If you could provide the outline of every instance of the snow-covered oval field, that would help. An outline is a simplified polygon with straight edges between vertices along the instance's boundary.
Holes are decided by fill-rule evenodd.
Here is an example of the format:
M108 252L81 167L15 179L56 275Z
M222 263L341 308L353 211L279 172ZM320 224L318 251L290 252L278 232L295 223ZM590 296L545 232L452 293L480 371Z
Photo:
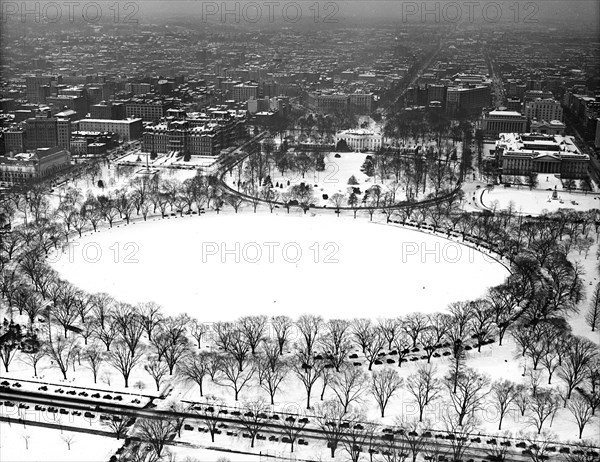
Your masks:
M246 314L286 314L294 318L303 313L320 314L327 318L390 317L415 311L428 312L444 310L449 302L475 298L484 294L487 287L501 283L509 272L502 265L468 247L434 236L407 229L356 219L326 215L314 216L293 216L283 211L272 215L250 213L193 216L143 222L85 235L62 254L50 256L51 265L66 279L89 292L108 292L119 300L131 303L154 301L162 305L168 314L186 312L203 321L231 320Z

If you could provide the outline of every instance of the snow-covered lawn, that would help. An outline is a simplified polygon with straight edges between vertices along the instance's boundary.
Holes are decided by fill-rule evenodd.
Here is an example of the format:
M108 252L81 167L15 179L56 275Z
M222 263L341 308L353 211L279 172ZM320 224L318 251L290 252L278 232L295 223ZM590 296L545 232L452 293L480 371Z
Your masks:
M525 186L518 188L514 186L509 188L501 186L496 186L492 191L482 191L481 199L484 206L490 208L496 203L498 209L503 209L507 208L510 202L513 202L515 209L521 213L535 215L543 213L544 210L551 212L563 208L568 208L580 211L591 210L589 209L600 208L600 197L596 194L568 193L570 192L558 190L558 199L552 200L552 191L545 189L538 189L530 190ZM540 187L545 186L540 181Z
M152 300L162 305L167 313L187 312L203 321L231 320L246 314L274 315L284 313L294 317L306 312L320 314L328 318L395 316L416 311L429 312L444 310L449 302L476 298L482 295L487 287L501 283L508 273L505 268L474 250L436 236L351 218L331 216L287 215L284 210L273 214L245 211L238 214L191 216L138 223L86 235L63 254L50 257L52 264L62 276L89 292L106 291L122 301L133 303Z
M383 180L377 171L375 176L370 177L360 170L368 156L373 156L373 153L350 152L331 153L324 153L324 163L325 167L323 171L317 171L313 168L309 169L304 175L298 170L288 170L282 175L280 171L275 169L270 172L271 180L275 191L281 195L289 191L291 187L303 183L313 188L314 200L311 202L318 206L335 207L330 200L334 194L339 193L348 198L350 187L358 188L361 193L356 195L360 203L366 190L375 185L380 185L382 197L389 190L395 180L391 174ZM235 189L240 189L238 184L243 184L244 176L240 176L236 167L228 174L224 178L228 185ZM400 178L400 186L396 187L395 200L399 202L406 199L405 178ZM424 195L421 187L417 199L421 199L431 191L427 189ZM356 184L347 184L352 175L356 179ZM345 200L340 206L349 207Z
M0 459L4 462L15 462L19 461L28 462L40 461L47 462L92 462L107 461L123 443L123 439L119 441L113 438L76 432L63 431L47 428L9 424L5 422L0 422ZM70 440L71 447L69 451L66 440ZM28 438L28 449L26 449L26 438Z

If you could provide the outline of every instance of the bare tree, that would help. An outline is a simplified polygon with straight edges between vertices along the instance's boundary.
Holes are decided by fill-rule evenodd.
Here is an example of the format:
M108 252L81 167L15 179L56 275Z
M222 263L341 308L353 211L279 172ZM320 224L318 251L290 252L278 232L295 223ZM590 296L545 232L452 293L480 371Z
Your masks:
M104 321L104 323L100 322L96 325L95 336L105 345L107 353L110 351L110 347L117 336L117 330L115 325L112 319Z
M419 422L423 422L423 416L425 408L428 404L435 400L439 397L441 390L441 382L436 376L436 369L430 365L423 365L418 367L417 371L407 377L406 383L406 387L408 391L414 398L419 409Z
M288 439L291 446L291 452L294 453L294 445L296 441L299 437L309 421L307 418L298 418L294 416L290 415L282 421L283 432Z
M31 351L25 352L21 355L20 360L24 363L32 367L34 372L34 376L37 377L38 373L37 367L40 360L44 358L47 354L45 350L45 346L42 344L37 348Z
M427 326L427 318L421 313L412 313L406 317L402 327L412 340L412 347L415 348L417 344L420 334Z
M341 348L347 343L348 335L350 324L347 320L335 319L330 319L325 324L325 331L321 341L325 351L334 356L338 356Z
M553 389L540 389L531 397L530 404L530 410L531 410L529 419L532 425L536 427L538 434L541 434L542 428L546 420L555 414L559 406L559 399Z
M525 385L519 384L517 387L515 400L514 402L522 417L525 416L526 411L529 409L531 401L531 397Z
M430 363L431 358L437 349L439 349L447 331L449 322L451 318L448 314L436 313L435 314L427 316L427 326L422 331L420 335L420 341L426 353L428 363Z
M378 320L378 328L381 333L388 343L388 349L391 350L393 346L394 342L398 335L401 328L401 320L398 318L387 318Z
M558 368L558 376L566 383L567 389L566 399L570 399L573 389L577 386L584 380L586 367L593 358L598 355L598 346L589 340L583 337L573 336L568 344L569 346L565 353L561 364Z
M304 387L307 395L307 409L310 409L311 392L314 385L322 374L324 367L324 363L321 361L315 360L312 354L302 350L297 352L292 363L292 368Z
M274 397L282 383L285 379L290 370L288 362L278 355L273 355L269 358L267 355L257 356L256 362L258 374L259 384L269 395L271 405L274 405ZM278 346L274 344L274 350L278 350Z
M454 416L444 415L442 417L446 431L455 437L447 441L450 446L452 460L462 460L465 453L472 443L470 436L474 433L477 427L476 421L474 415L470 414L460 423Z
M128 388L129 378L132 370L136 366L143 355L143 351L140 347L133 354L125 342L119 341L115 343L114 348L109 352L107 352L107 359L110 364L121 373L124 379L125 388Z
M408 335L405 331L401 329L394 338L393 345L397 353L398 357L398 367L401 367L402 363L406 361L406 357L409 355L410 351L411 341Z
M374 336L379 334L378 330L374 327L371 320L367 318L362 318L358 319L354 319L351 324L352 334L356 342L361 349L363 353L365 353L367 346L372 340Z
M58 368L63 375L63 379L67 381L67 371L69 366L72 362L77 352L78 345L76 339L72 336L68 338L59 335L53 336L55 337L50 336L45 349L47 356L53 361L51 366Z
M481 374L470 368L466 368L459 373L456 385L456 391L454 391L454 378L450 375L446 376L444 380L452 404L456 412L459 426L463 424L467 415L471 415L480 409L484 401L487 390L485 390L489 385L490 381L488 377Z
M215 397L206 398L206 403L201 405L196 405L193 409L198 416L204 423L211 436L211 441L214 443L220 421L219 418L219 414L223 407L223 402Z
M345 429L350 425L350 421L353 420L352 416L345 413L343 407L338 401L328 401L315 405L315 416L318 424L327 442L327 445L331 452L331 457L335 458L335 453L342 439Z
M369 422L361 415L353 414L350 421L344 431L342 438L342 442L344 449L348 455L351 462L359 462L362 453L372 439L375 431L375 424Z
M148 356L146 363L144 366L145 371L152 377L156 385L157 391L160 391L160 385L162 380L167 374L169 370L167 365L162 361L158 359L156 355Z
M368 370L371 371L372 367L379 355L385 344L385 338L377 330L373 325L369 330L373 333L367 340L367 342L364 346L364 355L368 362Z
M371 376L370 391L378 404L381 411L381 417L385 417L385 410L389 401L394 394L399 390L402 385L403 381L399 376L395 369L385 368L383 370L374 372Z
M472 302L471 330L478 342L477 343L478 352L480 352L483 342L494 332L494 316L488 301L484 299L479 299Z
M590 327L593 332L600 327L600 281L595 287L590 302L590 306L585 316L586 323Z
M209 326L207 324L197 321L199 320L193 319L190 328L190 332L196 341L200 350L201 344L203 338L205 337L209 330Z
M249 434L251 441L251 447L254 448L255 438L267 422L268 417L266 414L268 408L265 402L261 399L244 402L242 412L240 416L240 423Z
M129 427L129 423L126 418L121 416L113 415L110 419L101 421L101 424L109 429L115 436L119 440L127 434L127 430Z
M31 435L27 433L23 433L21 436L25 442L26 450L30 449L29 448L29 440L31 439Z
M368 390L368 383L366 374L359 368L348 365L341 368L340 372L333 375L331 383L331 388L342 406L345 412L348 412L348 409L351 403L355 402L359 403L362 399L362 395Z
M137 429L136 433L140 440L151 446L152 449L158 458L162 457L164 448L169 440L171 440L176 431L175 426L171 420L165 419L156 419L140 418L137 423Z
M141 323L145 331L147 337L149 341L152 341L152 337L153 333L162 321L163 317L161 313L161 306L154 302L147 302L138 305L136 307L140 317Z
M83 350L81 357L86 365L86 367L92 371L94 382L95 384L97 381L97 375L100 368L102 364L105 360L105 354L98 345L92 344Z
M75 442L75 435L69 434L63 434L61 437L61 438L67 445L69 452L71 449L72 444Z
M303 349L309 355L313 353L316 344L322 331L323 324L323 320L320 316L310 315L301 315L296 322L296 326L300 332L301 338L303 341Z
M133 306L123 303L119 303L112 313L113 321L119 337L126 344L130 351L131 355L135 355L136 350L138 346L145 329L142 318Z
M403 432L402 437L405 443L406 456L411 455L413 462L416 462L417 457L426 445L426 440L424 435L427 424L413 419L411 420L404 418L395 418L395 425Z
M271 323L273 328L275 332L276 339L279 346L279 355L283 354L283 350L288 340L294 324L288 316L282 315L271 317Z
M238 322L240 331L244 336L253 356L256 354L256 350L260 342L264 339L265 329L267 321L267 316L245 316L240 318Z
M550 448L552 444L551 441L554 438L546 432L540 433L523 434L519 437L527 442L528 449L523 452L530 457L532 462L545 462L550 458L551 452Z
M241 369L238 361L230 355L225 355L220 362L220 369L215 381L216 385L224 386L232 389L234 392L235 401L238 401L240 391L252 380L255 372L255 364L243 362Z
M201 398L203 395L203 382L205 377L210 374L210 367L216 362L216 358L215 354L203 351L196 353L191 353L185 356L177 368L178 375L185 381L194 383L198 385Z
M519 390L514 382L505 379L503 380L497 380L492 383L491 389L491 393L494 400L494 405L498 411L499 419L499 423L498 430L501 430L503 418L509 410L511 406L518 396Z
M573 416L577 424L579 432L579 438L581 439L585 427L594 417L590 403L586 398L578 394L577 394L568 402L567 407Z

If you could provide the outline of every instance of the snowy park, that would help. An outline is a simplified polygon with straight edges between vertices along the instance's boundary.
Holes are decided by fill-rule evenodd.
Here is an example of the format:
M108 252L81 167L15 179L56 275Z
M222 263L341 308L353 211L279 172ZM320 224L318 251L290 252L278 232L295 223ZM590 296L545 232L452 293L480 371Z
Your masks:
M162 305L169 314L189 313L206 322L232 320L245 313L278 314L282 312L294 316L304 313L319 313L327 317L394 316L414 311L429 312L442 310L450 302L480 296L488 287L501 283L508 271L493 259L471 248L437 236L406 229L330 215L314 216L293 216L281 211L274 214L253 214L249 212L225 215L187 216L132 224L86 235L61 253L50 255L49 260L62 277L90 292L109 292L118 299L131 303L154 301ZM391 297L387 286L402 297Z

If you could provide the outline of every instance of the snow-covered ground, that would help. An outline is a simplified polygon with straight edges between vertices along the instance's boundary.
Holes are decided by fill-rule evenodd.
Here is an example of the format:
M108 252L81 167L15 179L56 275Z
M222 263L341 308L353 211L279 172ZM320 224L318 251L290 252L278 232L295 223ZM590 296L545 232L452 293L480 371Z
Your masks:
M88 462L108 461L118 448L123 445L123 440L118 441L114 438L76 432L63 431L47 428L19 425L12 423L0 422L0 461L5 462L35 462L39 461L48 462ZM70 441L71 446L70 451L66 442Z
M600 208L600 197L596 194L571 193L558 189L558 199L552 199L553 189L539 189L530 190L525 186L518 188L514 186L509 188L501 186L496 186L490 191L482 191L481 199L484 206L492 209L495 203L497 209L505 209L512 201L516 210L525 214L537 215L546 211L551 212L563 208L568 208L580 211L591 210L589 209ZM545 185L540 181L540 187Z
M316 171L313 167L304 174L297 170L286 170L283 176L279 170L274 169L269 173L275 190L281 195L289 191L292 186L303 183L313 188L314 199L313 203L318 206L333 207L331 200L332 196L337 193L343 194L347 199L349 195L348 191L350 187L359 188L361 193L357 195L359 201L361 201L366 190L375 185L379 185L383 195L390 190L394 181L393 175L388 175L388 178L382 179L377 171L375 176L370 177L360 170L368 156L373 156L373 153L350 152L324 153L324 163L325 167L323 171ZM224 177L224 181L234 189L238 189L238 183L243 183L244 179L236 168ZM405 178L400 178L401 185L396 188L395 200L399 202L406 199ZM421 188L417 199L421 199L431 191L427 189L424 195ZM357 184L348 185L349 179L353 176ZM345 200L341 206L347 207L348 205Z
M86 235L63 254L50 256L50 261L63 277L90 292L106 291L122 301L133 303L152 300L162 305L167 313L188 312L204 321L231 320L245 314L287 314L293 317L306 312L321 314L326 317L392 317L403 313L441 311L452 301L472 299L482 295L487 287L501 283L508 273L505 268L477 251L439 237L401 228L372 223L365 220L331 216L287 215L284 210L273 214L245 211L238 214L191 216L138 223Z

